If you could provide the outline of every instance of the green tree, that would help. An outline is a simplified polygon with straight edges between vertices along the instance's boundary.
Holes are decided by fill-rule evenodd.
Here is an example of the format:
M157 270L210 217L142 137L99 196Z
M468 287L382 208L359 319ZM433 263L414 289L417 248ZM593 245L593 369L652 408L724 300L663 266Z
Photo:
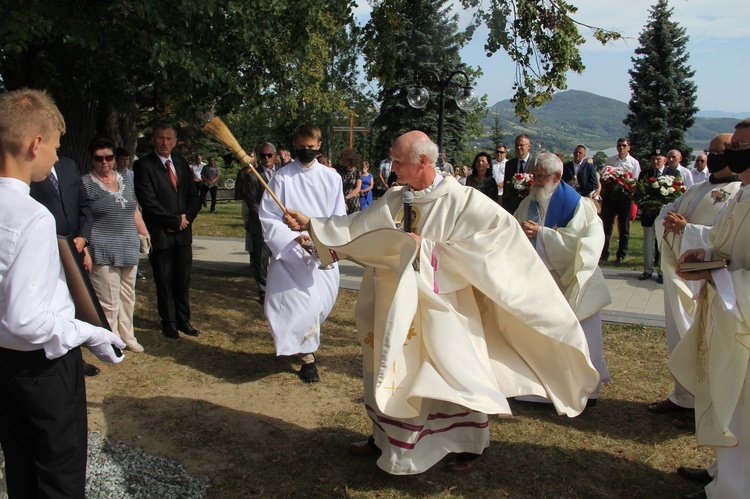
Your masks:
M581 59L579 48L585 41L578 28L592 29L594 37L603 43L621 37L619 33L588 25L573 19L572 15L577 12L577 8L563 0L460 0L464 9L472 12L472 22L462 36L468 39L472 37L477 27L484 25L490 30L485 47L488 57L501 50L505 51L515 63L514 87L515 93L511 101L515 106L515 113L524 122L535 121L528 109L538 107L550 100L555 91L566 89L567 71L581 73L585 68Z
M500 113L497 109L491 110L492 120L492 125L490 133L491 143L492 147L496 147L500 144L504 142L504 132L501 121L500 117Z
M351 22L351 0L333 0L322 4L313 0L279 0L271 2L238 2L234 0L176 0L167 7L152 0L116 0L112 2L56 2L48 0L21 3L10 0L0 0L0 34L0 75L6 89L25 87L46 88L52 93L66 118L68 132L64 138L62 152L79 161L86 161L86 144L96 134L107 134L131 149L135 148L138 133L157 117L178 118L182 137L196 137L210 112L225 114L230 111L258 107L272 98L284 98L288 107L301 113L312 100L327 110L338 105L339 94L322 91L323 68L330 62L329 41L338 35L338 27Z
M599 152L596 152L592 159L593 162L595 166L598 171L601 171L604 166L605 165L608 158L606 154L602 151L597 151Z
M647 159L651 150L660 149L665 152L672 149L679 149L687 161L693 151L685 140L685 132L694 124L697 108L695 104L697 87L691 80L695 73L688 64L689 55L686 50L687 39L686 30L670 19L674 9L669 8L667 0L659 0L650 11L650 19L639 38L640 45L635 51L635 55L632 59L634 67L630 71L632 96L628 106L630 111L623 122L630 127L629 137L634 150L633 155L641 159Z
M370 20L364 29L364 43L365 67L368 80L377 80L380 90L377 99L381 101L380 113L374 124L377 136L376 147L380 155L385 155L394 139L401 134L412 129L420 129L432 137L437 137L439 106L438 102L439 86L431 72L442 78L457 70L465 71L471 78L471 70L461 62L459 52L460 45L457 33L457 16L450 14L451 6L447 0L377 0L372 2L373 8ZM463 148L467 130L467 115L458 108L453 97L462 85L468 84L459 74L447 90L445 102L444 149L448 157L455 157ZM407 102L407 94L417 80L430 92L430 100L424 109L413 109Z

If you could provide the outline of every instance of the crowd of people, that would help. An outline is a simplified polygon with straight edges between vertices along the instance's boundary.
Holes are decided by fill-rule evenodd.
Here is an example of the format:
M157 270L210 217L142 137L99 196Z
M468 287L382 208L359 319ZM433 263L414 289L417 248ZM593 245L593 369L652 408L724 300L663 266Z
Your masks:
M247 235L246 247L277 355L294 356L300 361L299 378L308 384L321 381L316 363L323 325L336 300L339 286L338 260L351 258L366 268L354 313L363 356L364 410L373 423L370 438L350 444L351 455L377 457L377 465L390 474L403 475L425 472L451 453L448 471L465 474L478 466L490 441L488 415L512 415L508 401L549 404L561 415L574 417L598 403L602 384L611 379L602 349L601 311L611 300L599 263L607 258L615 218L619 219L620 245L615 258L621 261L627 253L633 204L601 197L602 182L583 145L576 146L570 163L547 152L532 155L529 136L515 137L515 157L508 160L505 145L475 156L471 167L454 168L425 133L413 130L398 137L376 171L384 194L373 198L376 175L352 149L342 150L337 169L321 154L322 136L318 128L307 123L294 129L293 155L267 141L251 152L235 183ZM56 157L65 121L46 92L23 90L0 94L0 235L7 249L0 258L0 441L5 456L9 497L83 496L86 454L86 402L80 346L87 346L102 362L122 362L121 350L143 352L132 327L139 252L147 253L153 271L162 335L171 340L202 334L190 322L191 226L210 193L214 212L219 171L212 156L205 165L198 156L193 166L173 151L178 139L173 125L158 122L151 132L152 151L128 167L131 155L104 137L90 143L91 170L81 177L72 161ZM644 281L657 269L664 286L669 368L675 379L673 393L647 407L651 412L674 414L677 427L695 427L698 444L716 448L716 462L708 470L680 467L682 476L709 484L691 497L743 497L750 488L750 411L744 408L750 397L750 331L744 318L750 311L747 295L750 197L750 119L739 122L732 134L718 135L689 171L682 171L680 151L653 151L646 170L631 155L628 139L617 140L618 154L606 160L609 166L626 169L633 178L672 176L683 180L687 192L661 208L644 210ZM110 330L77 320L57 253L56 234L68 237L92 283ZM520 173L531 179L527 196L519 196L513 180ZM18 373L35 372L41 381Z

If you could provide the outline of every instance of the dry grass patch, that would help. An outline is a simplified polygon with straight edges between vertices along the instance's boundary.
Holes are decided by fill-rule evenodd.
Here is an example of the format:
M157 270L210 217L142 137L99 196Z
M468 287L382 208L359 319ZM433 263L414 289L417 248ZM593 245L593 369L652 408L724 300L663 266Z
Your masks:
M325 323L319 362L322 382L314 385L301 384L295 373L299 366L295 359L276 357L252 278L195 271L192 284L193 324L203 331L200 337L169 340L161 335L156 313L153 280L138 281L137 336L146 349L145 354L128 354L122 365L102 367L102 375L88 380L90 427L154 453L181 461L190 473L207 475L213 484L208 496L218 498L259 497L508 497L519 498L560 497L677 497L698 488L673 474L678 465L700 466L710 462L710 452L696 449L693 434L672 428L669 417L649 415L645 405L668 394L670 381L665 368L666 348L663 329L612 325L605 326L605 353L614 380L604 387L600 404L574 420L558 416L548 407L513 403L514 419L491 418L491 446L477 471L465 477L446 473L440 464L421 476L397 477L382 473L371 459L352 459L346 453L346 445L370 434L370 425L362 407L361 357L352 313L357 293L342 291L330 319Z

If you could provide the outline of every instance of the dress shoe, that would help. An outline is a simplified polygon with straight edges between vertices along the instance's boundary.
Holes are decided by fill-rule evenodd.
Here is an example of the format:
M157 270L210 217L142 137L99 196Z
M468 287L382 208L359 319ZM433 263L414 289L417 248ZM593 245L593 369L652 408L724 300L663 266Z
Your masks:
M190 323L186 321L187 322L178 323L177 329L181 332L189 336L196 337L200 335L200 331L193 327Z
M683 478L696 482L704 484L710 483L713 479L710 475L706 469L700 468L679 467L677 470L677 474Z
M369 439L364 441L355 442L349 445L348 449L348 453L353 456L360 457L377 456L381 454L381 450L375 445L373 437L369 437Z
M652 273L644 272L637 278L642 281L648 279L652 277Z
M683 496L682 499L707 499L706 491L703 489L700 490L693 493L689 494Z
M478 464L482 460L483 454L463 453L458 453L456 456L456 460L448 464L446 469L454 473L468 473L475 469Z
M618 264L622 264L624 263L624 259L623 257L619 257L616 259L616 263Z
M139 280L146 280L146 279L145 275L142 272L138 271L137 270L136 279Z
M85 376L95 376L99 374L100 373L100 369L93 365L92 365L85 362L83 364L83 372Z
M162 332L165 337L172 339L179 339L179 333L175 324L169 323L162 326Z
M309 383L319 382L320 380L318 372L314 362L307 364L303 364L299 372L299 376L304 382Z
M137 341L132 341L134 342L126 342L126 349L132 352L137 353L143 352L144 350L143 346L138 343Z
M657 274L657 283L662 284L664 283L663 275L659 274L658 276Z

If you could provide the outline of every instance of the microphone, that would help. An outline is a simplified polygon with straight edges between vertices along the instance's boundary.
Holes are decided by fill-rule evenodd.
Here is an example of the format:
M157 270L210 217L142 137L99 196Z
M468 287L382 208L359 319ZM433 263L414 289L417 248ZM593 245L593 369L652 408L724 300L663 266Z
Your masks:
M414 198L414 194L409 190L405 190L402 194L402 198L404 205L404 214L402 223L404 232L412 232L412 206Z

